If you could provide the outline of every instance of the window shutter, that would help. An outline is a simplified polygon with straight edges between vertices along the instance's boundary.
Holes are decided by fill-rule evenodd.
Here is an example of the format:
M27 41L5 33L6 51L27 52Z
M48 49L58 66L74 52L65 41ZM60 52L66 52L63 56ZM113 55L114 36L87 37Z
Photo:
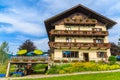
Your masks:
M100 56L98 51L97 54L98 59Z
M96 43L96 39L92 40L95 42L93 43Z
M107 53L105 51L104 56L104 58L107 58Z

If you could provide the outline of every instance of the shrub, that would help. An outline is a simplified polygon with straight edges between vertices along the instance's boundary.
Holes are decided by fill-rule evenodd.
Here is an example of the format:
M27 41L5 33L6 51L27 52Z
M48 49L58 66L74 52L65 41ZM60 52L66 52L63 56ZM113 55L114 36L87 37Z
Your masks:
M63 70L60 70L59 73L60 74L64 74L67 73Z
M91 63L95 63L95 60L90 60Z
M48 64L35 64L37 65L33 65L33 70L37 70L45 68L47 65Z
M116 62L116 57L114 56L110 56L108 60L109 60L111 65L115 64Z
M57 66L52 66L51 69L48 70L46 74L58 74L58 70Z
M63 69L66 73L70 73L74 72L74 68L72 67L67 67Z
M109 69L111 70L118 69L120 68L120 66L118 65L111 65Z
M98 68L97 67L98 71L102 71L109 70L109 65L105 64L102 64L97 66Z

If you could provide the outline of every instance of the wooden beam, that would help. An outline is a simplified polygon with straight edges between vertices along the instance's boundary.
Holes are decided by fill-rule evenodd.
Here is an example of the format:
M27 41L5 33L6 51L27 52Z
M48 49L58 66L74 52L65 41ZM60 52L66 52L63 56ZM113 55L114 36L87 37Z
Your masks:
M6 77L9 77L9 73L11 64L9 61L8 63L6 75Z

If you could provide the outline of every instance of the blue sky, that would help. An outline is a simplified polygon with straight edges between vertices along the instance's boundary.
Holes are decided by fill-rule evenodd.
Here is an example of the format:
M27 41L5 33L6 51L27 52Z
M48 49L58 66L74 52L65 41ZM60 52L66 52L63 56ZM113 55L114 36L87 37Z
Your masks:
M10 51L16 53L18 50L19 45L21 45L24 41L28 39L32 40L39 50L40 49L44 51L47 51L49 48L47 42L48 44L48 39L44 24L44 20L45 20L59 13L72 7L76 5L81 4L103 15L117 22L118 24L113 27L113 28L109 30L109 41L117 43L120 36L120 1L118 0L0 0L0 42L1 44L4 40L5 41L9 42Z

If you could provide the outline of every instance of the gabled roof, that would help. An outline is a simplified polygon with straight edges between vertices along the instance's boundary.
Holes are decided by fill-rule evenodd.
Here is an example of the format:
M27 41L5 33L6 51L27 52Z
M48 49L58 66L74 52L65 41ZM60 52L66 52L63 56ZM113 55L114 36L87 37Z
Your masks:
M94 18L101 22L101 23L106 24L106 28L108 29L112 28L112 25L113 27L116 23L116 22L98 13L97 13L94 11L80 4L78 5L73 7L59 14L48 19L44 21L46 27L47 33L52 29L54 28L52 24L60 20L69 16L70 15L75 13L76 12L80 12L86 15L90 15L90 17Z

